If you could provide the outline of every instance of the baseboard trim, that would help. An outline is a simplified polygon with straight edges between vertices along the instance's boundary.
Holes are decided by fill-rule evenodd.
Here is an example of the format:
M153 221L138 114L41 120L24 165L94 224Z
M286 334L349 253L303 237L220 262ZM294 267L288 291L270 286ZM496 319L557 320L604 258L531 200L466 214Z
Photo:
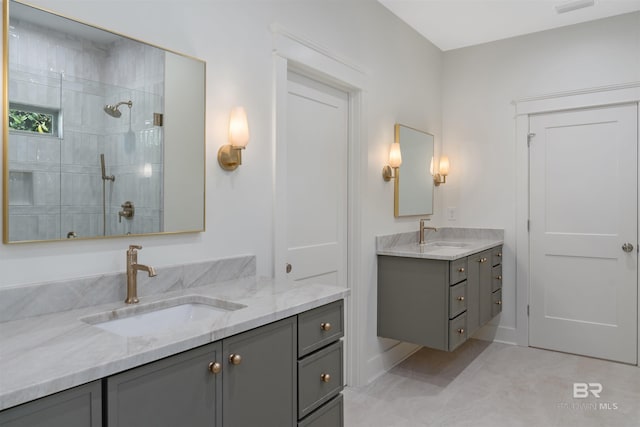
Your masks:
M400 342L395 345L384 352L377 355L367 361L367 367L365 379L367 384L371 382L388 371L395 366L403 361L423 347L410 343Z
M483 327L476 332L473 336L473 338L486 341L497 342L508 344L517 345L517 336L515 328L488 324Z

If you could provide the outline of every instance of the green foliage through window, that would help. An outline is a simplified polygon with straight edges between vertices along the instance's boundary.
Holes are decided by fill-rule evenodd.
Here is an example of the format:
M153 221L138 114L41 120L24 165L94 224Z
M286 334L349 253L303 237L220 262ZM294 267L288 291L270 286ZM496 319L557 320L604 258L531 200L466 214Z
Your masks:
M53 134L53 116L52 114L14 109L9 109L9 128L16 130L41 133L42 134Z

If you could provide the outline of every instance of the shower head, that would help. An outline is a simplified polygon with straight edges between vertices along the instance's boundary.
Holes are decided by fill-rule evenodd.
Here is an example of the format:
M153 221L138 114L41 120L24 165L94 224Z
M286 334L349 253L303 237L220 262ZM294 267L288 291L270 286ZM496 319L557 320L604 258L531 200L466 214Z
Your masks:
M130 108L132 108L132 101L130 100L128 101L123 101L118 103L114 105L110 105L108 104L104 106L104 111L109 115L115 118L120 118L122 113L121 113L118 108L121 105L126 105Z

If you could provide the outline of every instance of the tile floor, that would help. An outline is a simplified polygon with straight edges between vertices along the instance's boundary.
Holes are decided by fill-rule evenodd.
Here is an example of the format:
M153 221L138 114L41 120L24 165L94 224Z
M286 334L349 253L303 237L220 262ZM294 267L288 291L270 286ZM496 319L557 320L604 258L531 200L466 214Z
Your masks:
M633 366L549 351L474 340L469 340L453 353L424 348L368 385L357 388L349 387L345 389L345 427L416 427L431 426L516 427L591 426L640 427L640 368ZM600 397L573 398L573 382L601 383L603 388Z

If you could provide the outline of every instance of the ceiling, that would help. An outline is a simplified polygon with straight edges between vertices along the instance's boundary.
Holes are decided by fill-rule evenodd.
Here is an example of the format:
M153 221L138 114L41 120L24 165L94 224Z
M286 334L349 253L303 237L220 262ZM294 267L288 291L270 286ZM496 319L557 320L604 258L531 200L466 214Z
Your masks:
M587 2L590 0L377 0L383 5L443 51L469 46L588 21L640 10L640 0L596 0L593 6L558 14L555 7L559 5Z

